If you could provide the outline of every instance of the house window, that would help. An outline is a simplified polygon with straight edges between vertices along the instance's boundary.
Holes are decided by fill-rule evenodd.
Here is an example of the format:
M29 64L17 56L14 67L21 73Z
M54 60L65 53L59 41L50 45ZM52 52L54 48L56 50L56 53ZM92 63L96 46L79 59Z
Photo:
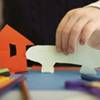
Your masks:
M9 44L10 50L10 57L15 56L17 52L16 49L16 45L12 44Z

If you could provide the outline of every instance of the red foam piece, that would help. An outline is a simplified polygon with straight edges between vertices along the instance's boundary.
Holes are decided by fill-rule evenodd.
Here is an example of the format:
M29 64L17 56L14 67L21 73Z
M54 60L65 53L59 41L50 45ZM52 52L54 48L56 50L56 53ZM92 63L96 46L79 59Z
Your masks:
M25 54L26 52L26 46L31 45L33 45L33 43L18 32L12 28L8 25L6 25L0 32L0 69L3 68L7 68L13 73L27 71L27 63ZM12 56L10 56L10 49L9 45L12 44L16 46L16 55Z

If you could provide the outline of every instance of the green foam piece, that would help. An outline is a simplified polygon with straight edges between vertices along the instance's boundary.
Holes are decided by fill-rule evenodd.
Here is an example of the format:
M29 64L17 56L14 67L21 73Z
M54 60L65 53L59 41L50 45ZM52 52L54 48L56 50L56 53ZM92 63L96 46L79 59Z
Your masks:
M6 69L0 69L0 75L9 76L10 74L10 73L9 69L5 68Z

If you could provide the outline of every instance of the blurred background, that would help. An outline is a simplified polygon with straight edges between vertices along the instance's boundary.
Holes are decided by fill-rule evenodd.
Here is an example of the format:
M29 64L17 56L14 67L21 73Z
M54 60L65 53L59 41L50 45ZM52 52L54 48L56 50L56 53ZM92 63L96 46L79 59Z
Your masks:
M3 23L3 16L2 12L3 10L3 2L2 1L4 0L0 0L0 29L2 27Z

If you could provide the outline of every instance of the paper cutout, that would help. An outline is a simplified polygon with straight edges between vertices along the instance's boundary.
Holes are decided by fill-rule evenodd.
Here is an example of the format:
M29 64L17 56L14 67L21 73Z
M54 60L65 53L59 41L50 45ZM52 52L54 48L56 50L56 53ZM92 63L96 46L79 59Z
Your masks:
M94 49L89 46L87 44L83 46L79 45L78 48L78 50L73 54L65 55L61 52L57 52L56 49L56 47L55 46L45 45L44 46L40 45L34 46L28 49L26 53L27 60L28 58L29 60L38 62L42 64L42 72L48 72L53 73L54 71L54 67L53 67L55 63L69 63L82 65L80 72L83 74L86 74L95 75L96 73L95 67L96 68L100 67L100 50Z
M18 72L27 71L27 63L25 54L26 50L26 46L29 45L33 45L33 43L18 32L14 30L14 29L7 25L0 31L0 69L5 68L9 68L11 72L15 73ZM13 49L16 49L16 53L13 53L13 55L9 54L13 51L10 52L10 46L12 47L16 47Z

